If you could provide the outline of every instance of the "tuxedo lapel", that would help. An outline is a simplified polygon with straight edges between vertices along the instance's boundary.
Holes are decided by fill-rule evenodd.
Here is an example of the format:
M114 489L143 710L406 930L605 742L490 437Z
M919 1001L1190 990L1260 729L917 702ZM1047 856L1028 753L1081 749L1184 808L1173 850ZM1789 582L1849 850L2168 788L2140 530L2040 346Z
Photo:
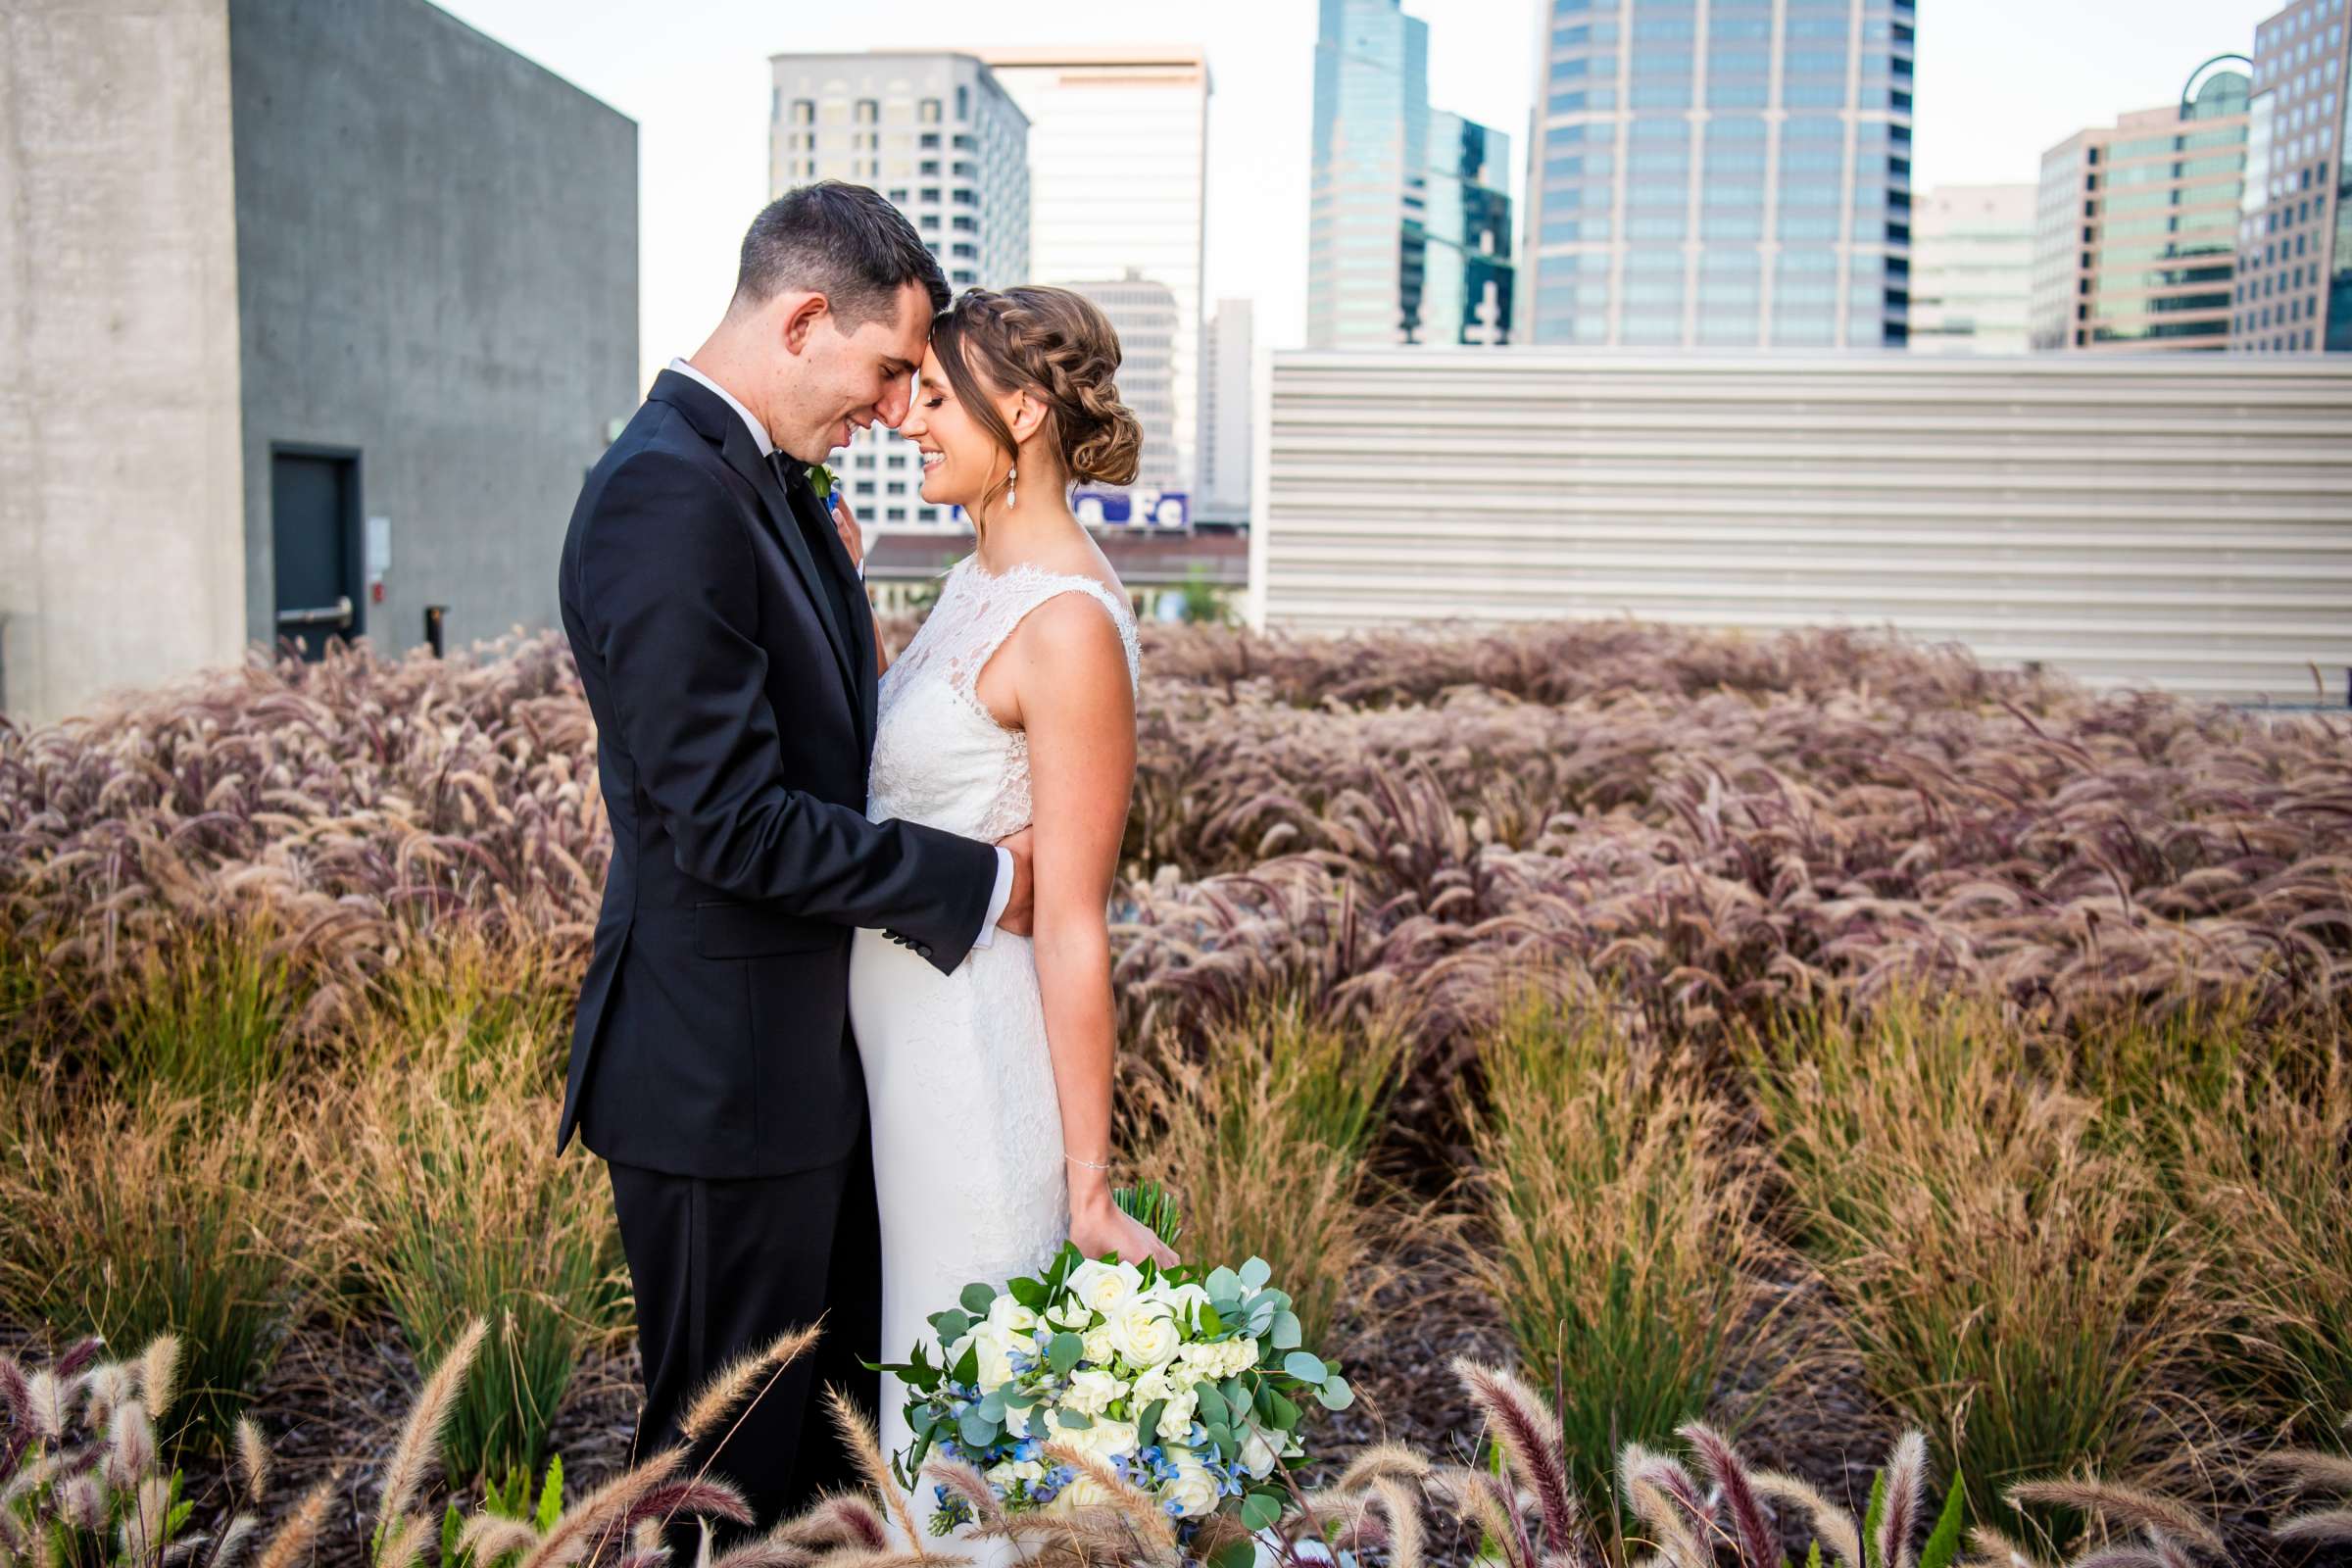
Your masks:
M856 613L866 604L863 585L828 511L803 469L796 469L795 482L786 487L786 496L808 534L823 543L824 555L818 569L829 569L844 590L854 623L848 630L855 665L853 678L869 743L874 732L877 697L876 656L872 615Z
M841 624L830 594L817 574L828 567L812 556L791 510L791 505L740 417L716 396L688 377L666 369L658 375L650 396L679 409L700 433L716 445L723 460L753 486L762 505L764 524L801 579L804 595L823 628L870 741L872 729L871 703L866 695L870 682L860 682L851 632ZM863 668L870 672L874 662L869 649Z

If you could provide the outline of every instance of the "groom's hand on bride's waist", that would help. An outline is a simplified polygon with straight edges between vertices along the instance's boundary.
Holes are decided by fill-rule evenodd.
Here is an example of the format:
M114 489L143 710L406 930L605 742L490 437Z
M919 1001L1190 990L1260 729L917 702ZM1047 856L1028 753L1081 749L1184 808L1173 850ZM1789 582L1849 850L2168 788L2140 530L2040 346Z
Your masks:
M1034 887L1031 862L1032 828L1025 827L997 843L1010 855L1013 866L1013 878L1007 902L997 923L999 929L1020 936L1032 935Z

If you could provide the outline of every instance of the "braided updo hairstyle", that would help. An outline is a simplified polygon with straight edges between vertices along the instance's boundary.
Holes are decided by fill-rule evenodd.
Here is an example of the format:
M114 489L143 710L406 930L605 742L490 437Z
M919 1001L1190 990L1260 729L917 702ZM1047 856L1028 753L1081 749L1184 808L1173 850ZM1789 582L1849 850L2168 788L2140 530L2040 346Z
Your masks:
M1017 445L992 399L1005 391L1028 390L1049 410L1051 432L1069 478L1076 482L1130 484L1138 473L1143 431L1135 415L1119 399L1114 377L1123 354L1115 331L1099 307L1083 296L1062 288L1029 285L1002 291L968 288L935 318L931 342L958 401L991 434L1008 459L1017 458ZM984 500L992 504L1004 487L1001 481Z

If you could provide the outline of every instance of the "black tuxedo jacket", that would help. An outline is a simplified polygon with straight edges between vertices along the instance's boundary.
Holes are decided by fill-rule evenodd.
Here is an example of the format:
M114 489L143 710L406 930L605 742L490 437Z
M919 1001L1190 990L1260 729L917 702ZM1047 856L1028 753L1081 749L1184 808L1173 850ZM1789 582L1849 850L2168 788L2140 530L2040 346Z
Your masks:
M664 370L631 422L590 473L570 520L559 567L561 613L598 731L598 768L614 843L573 1036L558 1147L574 1132L606 1159L680 1175L718 1178L784 1175L847 1156L865 1121L864 1089L846 1014L852 929L882 927L946 972L963 958L984 920L999 865L994 847L906 822L869 823L863 813L877 700L872 627L846 553L798 466L789 496L739 416L705 385ZM823 573L846 576L852 624L844 624Z

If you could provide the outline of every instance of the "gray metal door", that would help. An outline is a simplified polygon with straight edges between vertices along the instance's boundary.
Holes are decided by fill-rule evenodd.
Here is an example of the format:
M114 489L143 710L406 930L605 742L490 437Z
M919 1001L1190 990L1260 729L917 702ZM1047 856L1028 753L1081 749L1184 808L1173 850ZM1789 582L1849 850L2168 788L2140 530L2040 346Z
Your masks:
M358 458L354 454L279 449L272 452L271 491L275 626L280 642L291 641L306 661L320 658L329 640L347 640L364 630L359 529Z

